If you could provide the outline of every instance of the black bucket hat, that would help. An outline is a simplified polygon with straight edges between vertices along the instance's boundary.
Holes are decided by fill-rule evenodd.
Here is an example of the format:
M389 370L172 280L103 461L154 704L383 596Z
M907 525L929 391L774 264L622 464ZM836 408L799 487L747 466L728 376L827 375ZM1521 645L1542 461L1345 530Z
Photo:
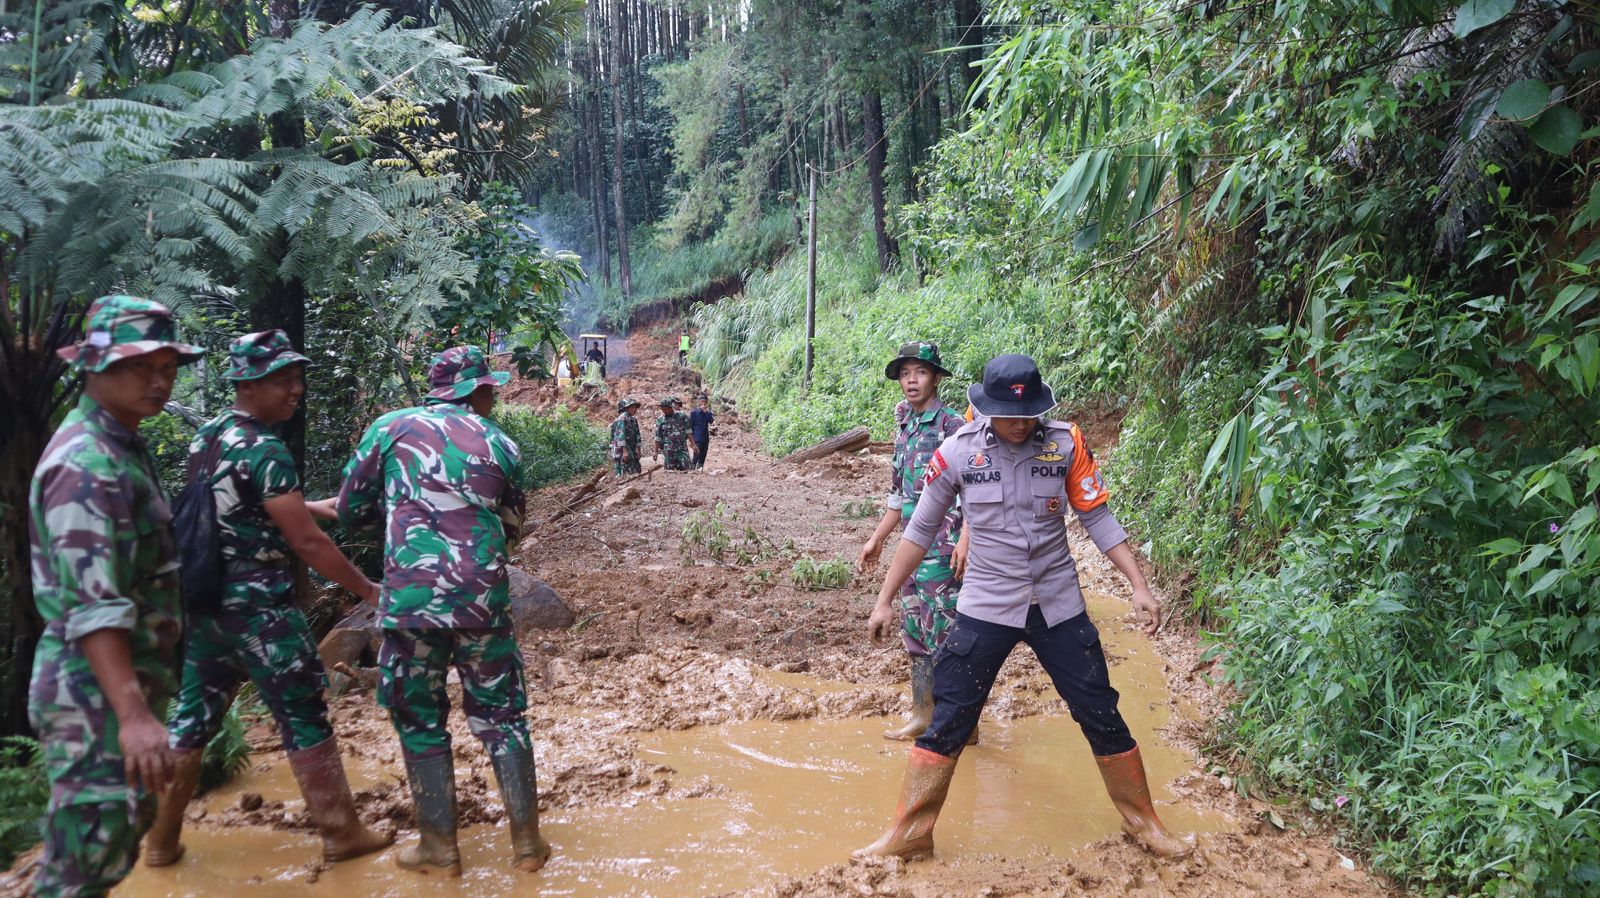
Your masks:
M977 413L986 417L1011 417L1034 418L1041 417L1056 405L1053 389L1043 383L1036 364L1031 357L1019 354L1006 354L991 359L985 366L982 383L970 385L967 398Z
M918 361L929 366L939 375L948 377L953 373L942 366L937 344L923 341L906 342L900 347L899 354L886 366L885 375L888 380L898 380L902 363L907 360Z

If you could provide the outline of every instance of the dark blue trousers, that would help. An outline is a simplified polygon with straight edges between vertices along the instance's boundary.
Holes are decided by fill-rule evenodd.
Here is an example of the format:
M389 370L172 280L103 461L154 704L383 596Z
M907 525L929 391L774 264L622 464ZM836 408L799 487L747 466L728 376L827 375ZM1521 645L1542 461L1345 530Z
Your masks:
M1033 650L1083 732L1096 756L1118 755L1137 746L1117 708L1119 694L1110 684L1107 665L1097 629L1086 612L1049 628L1039 608L1031 606L1024 628L1009 627L975 619L959 613L934 659L934 712L931 724L915 745L947 757L957 757L973 732L1001 667L1018 643L1025 643Z

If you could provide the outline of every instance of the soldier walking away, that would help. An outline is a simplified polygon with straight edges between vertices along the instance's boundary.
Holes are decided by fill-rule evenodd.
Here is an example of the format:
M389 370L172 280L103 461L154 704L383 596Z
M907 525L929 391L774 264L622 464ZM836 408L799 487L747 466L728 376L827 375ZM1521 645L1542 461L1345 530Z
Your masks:
M678 365L681 367L687 366L687 359L691 346L689 327L685 325L680 336L678 358Z
M176 763L173 784L160 800L157 818L144 844L145 863L152 867L170 866L184 854L180 839L186 807L199 782L204 746L215 736L242 680L249 679L273 715L310 817L321 833L324 860L331 862L362 856L392 844L393 835L366 829L357 813L323 695L327 680L306 619L296 604L290 553L369 603L377 604L378 588L352 564L315 522L305 500L293 458L286 444L268 428L292 418L304 393L304 369L310 360L296 352L283 330L269 330L238 337L229 346L230 366L224 377L235 384L235 404L201 427L189 448L190 478L206 478L214 497L225 577L219 606L213 613L188 609L181 684L167 720Z
M656 455L663 458L663 467L668 470L687 470L690 462L690 453L686 444L689 438L687 417L675 411L678 401L676 397L666 397L659 402L662 413L655 423L655 439Z
M891 482L884 515L858 555L858 570L867 571L875 566L890 532L911 520L920 497L926 465L940 445L966 422L937 397L938 384L951 373L942 366L937 344L912 341L901 346L899 353L885 368L885 377L898 383L905 398L895 407L896 435L891 467ZM961 582L956 575L954 557L958 536L962 531L962 516L959 505L943 517L921 561L899 589L903 643L910 659L912 708L906 725L884 732L887 740L912 740L921 735L933 718L933 657L954 622Z
M346 468L336 507L339 519L350 526L386 526L379 620L383 635L378 661L381 673L378 695L399 735L416 812L420 841L397 855L398 866L414 872L461 876L454 767L447 721L446 675L453 666L461 680L464 709L471 732L483 743L497 777L510 826L514 868L532 873L542 868L552 852L538 828L534 755L527 722L523 663L509 613L507 542L519 533L525 510L524 494L516 480L519 447L490 420L497 386L506 384L509 374L491 371L480 348L457 345L432 359L426 405L385 413L368 428Z
M707 456L711 424L714 422L714 416L709 408L709 397L703 394L697 397L697 407L689 414L691 434L694 450L691 464L694 470L703 470Z
M1106 505L1107 493L1095 461L1076 425L1044 418L1057 402L1029 356L1004 354L987 363L982 383L970 386L967 396L982 419L961 427L930 457L916 510L895 553L869 621L868 634L876 642L893 626L893 598L922 560L959 495L971 534L971 549L955 622L934 662L935 715L911 752L894 820L878 841L854 853L856 857L923 855L933 852L933 827L947 794L957 761L1004 661L1020 641L1032 648L1088 740L1112 802L1123 816L1123 829L1158 857L1180 857L1192 851L1192 840L1176 838L1166 830L1154 811L1139 749L1117 709L1118 693L1111 685L1098 631L1086 612L1066 534L1064 515L1069 505L1098 547L1131 584L1133 608L1147 617L1146 632L1153 635L1160 626L1160 608L1145 583L1123 529Z
M31 569L37 609L45 625L37 646L29 694L29 720L39 736L50 791L43 831L44 850L35 872L32 893L43 898L105 895L129 873L155 810L155 797L171 779L173 761L162 719L176 686L174 673L183 629L178 557L168 501L138 425L164 410L180 366L201 358L201 348L179 342L172 313L159 303L115 294L97 300L88 311L85 340L57 351L84 374L84 393L47 445L30 484Z
M626 398L618 402L619 415L611 424L609 449L614 465L614 473L617 477L641 473L640 447L641 435L636 415L640 404L634 399Z

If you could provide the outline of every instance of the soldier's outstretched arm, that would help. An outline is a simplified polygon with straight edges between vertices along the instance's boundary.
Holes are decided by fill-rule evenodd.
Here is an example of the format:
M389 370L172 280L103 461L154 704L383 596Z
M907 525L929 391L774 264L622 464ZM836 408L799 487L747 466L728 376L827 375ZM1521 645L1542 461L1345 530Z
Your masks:
M282 533L295 555L323 576L345 588L369 604L377 605L380 589L351 563L338 547L316 523L301 493L297 490L265 501L263 505L269 516Z
M172 777L173 759L165 726L151 712L134 669L128 631L123 629L103 628L84 635L77 641L117 719L119 743L123 754L128 785L157 794L165 789Z

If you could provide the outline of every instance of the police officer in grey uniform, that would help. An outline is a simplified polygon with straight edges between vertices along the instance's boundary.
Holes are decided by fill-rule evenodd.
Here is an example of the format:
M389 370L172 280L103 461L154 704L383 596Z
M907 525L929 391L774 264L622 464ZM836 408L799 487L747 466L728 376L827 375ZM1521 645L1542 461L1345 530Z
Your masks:
M1192 840L1176 838L1167 831L1154 811L1139 750L1117 708L1118 694L1111 684L1097 629L1087 614L1063 519L1069 505L1098 547L1130 581L1134 609L1147 617L1146 633L1156 632L1161 612L1139 569L1122 528L1105 504L1108 495L1093 457L1076 425L1043 418L1057 402L1030 357L1003 354L987 363L982 383L969 387L968 398L980 417L948 437L927 464L921 498L892 560L868 625L874 642L894 633L894 600L901 585L921 561L948 510L959 495L969 526L970 548L955 621L934 661L934 718L911 752L895 819L878 841L854 853L857 857L922 855L933 851L932 831L960 756L1003 663L1020 641L1032 648L1088 740L1111 799L1123 816L1123 829L1157 856L1180 857L1192 851Z

